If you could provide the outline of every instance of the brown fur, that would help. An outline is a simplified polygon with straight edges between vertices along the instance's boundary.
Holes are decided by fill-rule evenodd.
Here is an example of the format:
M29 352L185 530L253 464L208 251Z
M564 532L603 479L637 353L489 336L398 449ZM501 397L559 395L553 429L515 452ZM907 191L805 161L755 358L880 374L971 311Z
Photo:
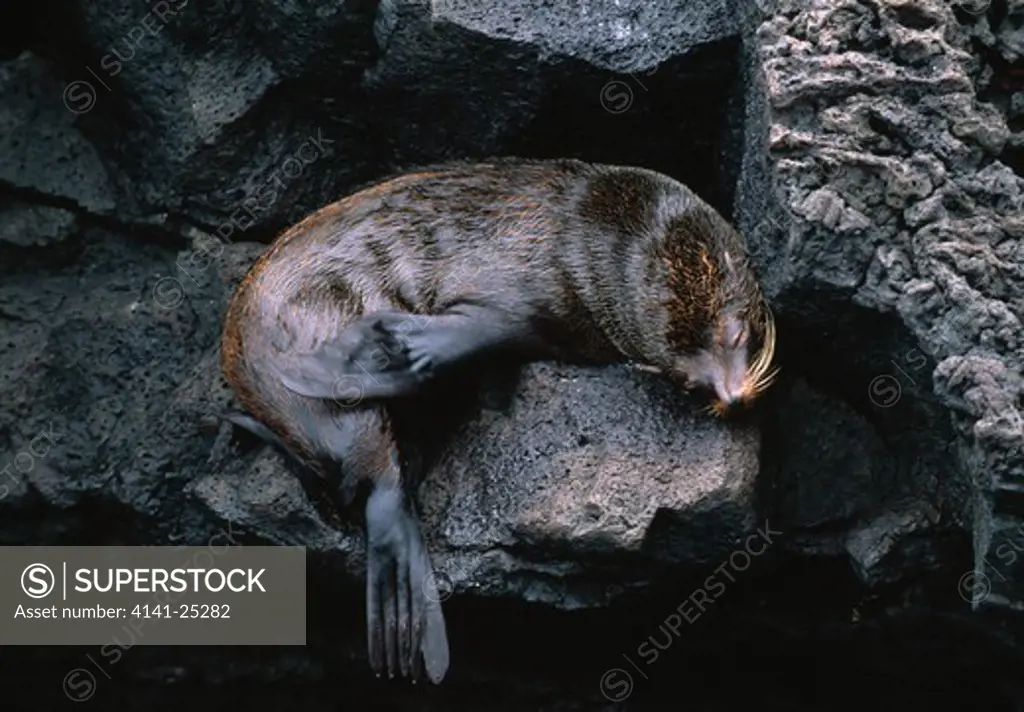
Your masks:
M424 587L433 575L400 461L387 399L416 391L420 375L502 350L516 351L523 360L556 359L597 364L632 361L716 391L718 412L755 397L773 379L774 328L738 232L680 182L648 170L562 161L502 159L476 164L446 164L391 178L322 208L283 233L255 263L234 294L225 317L221 355L222 372L256 423L234 420L273 441L267 430L348 500L357 481L374 483L366 505L368 652L374 671L416 675L419 660L433 683L443 679L450 661L443 613L429 602ZM354 379L360 389L377 388L380 399L353 404L338 387ZM419 332L397 334L410 324ZM383 365L375 361L393 348Z
M249 412L313 464L328 456L317 434L300 425L296 416L311 408L323 413L331 405L295 395L268 377L263 361L286 358L290 349L307 349L338 334L361 314L388 309L436 315L460 300L486 304L497 315L540 337L531 345L533 357L599 363L632 360L673 372L680 357L723 338L725 313L740 314L751 326L752 338L763 340L768 313L739 235L722 217L676 180L644 169L594 165L571 160L535 161L500 159L478 164L445 164L389 179L320 209L285 232L258 260L239 287L226 314L221 359L223 373ZM366 421L366 438L377 441L387 413L377 408L377 420ZM367 461L370 470L384 465Z

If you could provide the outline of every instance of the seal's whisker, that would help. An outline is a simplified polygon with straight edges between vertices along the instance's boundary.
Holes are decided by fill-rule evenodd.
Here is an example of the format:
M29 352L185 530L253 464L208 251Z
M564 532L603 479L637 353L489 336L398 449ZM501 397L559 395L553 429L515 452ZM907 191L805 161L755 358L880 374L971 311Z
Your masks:
M749 388L754 394L759 393L769 386L779 371L778 367L772 370L772 361L774 357L776 340L776 334L773 316L770 309L766 308L764 344L751 364L748 373Z
M774 381L781 370L780 368L776 367L766 374L753 384L752 388L755 393L760 393L767 389Z

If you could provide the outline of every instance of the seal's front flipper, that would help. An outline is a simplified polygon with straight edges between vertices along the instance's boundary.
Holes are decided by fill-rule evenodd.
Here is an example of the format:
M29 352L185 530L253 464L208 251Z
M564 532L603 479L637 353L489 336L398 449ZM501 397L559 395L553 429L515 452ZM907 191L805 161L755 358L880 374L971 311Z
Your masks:
M427 377L448 369L469 358L510 345L526 347L534 340L528 327L501 310L484 305L460 303L435 316L407 315L405 319L398 321L387 317L378 319L375 327L388 333L388 338L404 345L403 358L397 359L390 366L393 377L405 375Z
M432 584L432 569L417 521L399 484L379 482L371 493L366 506L367 542L367 615L368 649L371 666L379 677L386 670L390 678L397 674L417 680L424 666L429 679L438 685L448 670L449 652L443 615L438 599L430 600L429 594Z
M306 352L287 352L279 359L271 359L267 364L286 388L300 395L354 405L366 399L392 398L412 394L421 384L424 378L408 370L404 347L384 325L395 326L414 318L411 314L396 312L381 312L367 315L354 321L335 337Z

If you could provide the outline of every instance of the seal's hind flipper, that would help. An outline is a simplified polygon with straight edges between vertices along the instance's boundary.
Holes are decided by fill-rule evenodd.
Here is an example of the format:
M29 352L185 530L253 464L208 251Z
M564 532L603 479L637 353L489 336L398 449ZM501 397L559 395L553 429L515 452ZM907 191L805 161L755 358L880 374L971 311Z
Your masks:
M432 569L419 525L399 484L382 482L377 483L366 504L367 548L367 618L368 650L371 666L378 676L387 671L390 678L398 674L418 680L424 667L431 682L439 684L448 670L449 654L445 624L438 597L429 595L434 591Z
M230 411L219 416L224 420L242 428L267 443L281 448L287 451L287 448L278 436L274 433L265 425L246 413L239 411Z
M399 335L398 325L417 318L412 314L397 312L379 312L366 315L356 320L334 338L307 352L284 354L282 359L272 359L268 364L275 374L288 389L302 396L334 400L342 404L355 405L363 400L399 397L411 394L422 384L424 377L408 369L406 347Z
M437 588L436 581L426 550L421 548L419 562L412 567L412 581L422 581L422 592L412 591L413 601L421 601L425 608L422 614L423 628L420 651L428 679L435 684L440 684L446 674L449 664L449 650L445 621L441 605L441 595Z
M241 428L268 444L278 448L294 462L302 467L302 473L307 464L285 444L283 440L279 437L265 425L248 414L240 411L230 411L219 416L223 420Z

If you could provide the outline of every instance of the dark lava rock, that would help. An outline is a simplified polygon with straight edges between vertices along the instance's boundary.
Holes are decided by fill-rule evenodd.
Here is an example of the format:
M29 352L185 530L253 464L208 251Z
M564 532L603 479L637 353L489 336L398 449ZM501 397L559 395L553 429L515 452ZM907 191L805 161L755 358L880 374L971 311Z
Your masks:
M306 648L159 648L126 638L114 648L4 648L2 668L25 691L6 706L37 710L84 699L109 709L267 707L417 709L655 709L665 704L724 710L751 703L770 709L953 707L1020 709L1024 532L1024 132L1020 3L928 0L578 1L397 0L209 2L39 0L0 8L0 447L0 541L7 544L201 544L222 536L241 544L298 544L310 551ZM363 639L362 536L353 519L335 517L278 452L219 424L216 416L234 400L217 371L219 328L226 300L246 269L283 225L371 180L420 163L505 154L643 165L684 180L743 229L776 314L783 378L751 421L723 424L649 374L546 363L467 377L422 407L413 430L429 466L418 490L431 549L445 581L453 660L449 677L439 690L379 686L367 670Z

